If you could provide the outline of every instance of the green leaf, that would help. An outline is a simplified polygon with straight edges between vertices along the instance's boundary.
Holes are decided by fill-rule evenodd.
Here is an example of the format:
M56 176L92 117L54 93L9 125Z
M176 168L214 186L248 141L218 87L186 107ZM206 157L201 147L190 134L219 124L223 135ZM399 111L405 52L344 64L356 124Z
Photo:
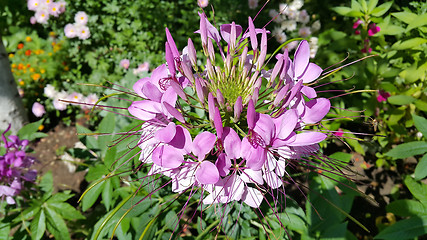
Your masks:
M420 141L416 141L414 142L404 143L397 146L392 149L385 154L387 156L395 158L401 159L417 155L424 154L427 150L427 142Z
M11 223L9 222L0 222L0 240L7 240L11 238L9 236L11 228Z
M49 207L53 209L63 217L63 218L68 220L83 219L85 218L81 213L72 206L70 204L63 202L52 202L48 204Z
M412 216L423 215L427 214L427 210L425 206L421 203L418 201L410 199L403 199L394 201L393 202L386 206L387 212L390 212L398 216L407 217Z
M413 48L417 48L421 45L427 42L427 39L418 37L417 37L401 42L403 41L399 41L392 45L392 49L401 50L409 49Z
M165 225L168 229L173 230L177 227L178 221L179 221L176 213L174 213L176 212L172 210L167 213L164 222L165 220Z
M33 240L37 240L42 238L45 232L46 228L46 217L43 209L41 209L33 219L30 224L31 236Z
M415 28L420 27L427 24L427 14L420 14L422 15L418 15L411 23L410 22L406 30L407 31L409 31Z
M352 10L358 11L362 11L363 9L361 4L356 0L351 0L351 6Z
M46 201L47 203L60 202L64 202L68 200L69 199L75 195L70 193L69 189L68 191L61 192L54 194L50 199Z
M398 12L396 13L391 13L391 15L395 17L401 21L407 24L409 24L413 22L417 17L417 15L411 12Z
M44 209L46 210L47 226L48 231L54 235L56 239L68 240L70 237L67 226L66 225L62 217L54 210L46 206Z
M100 148L98 147L98 143L94 136L90 135L83 135L86 134L92 134L92 131L78 124L76 124L76 128L80 141L88 148L92 150Z
M40 120L26 125L19 130L17 134L20 139L26 139L30 141L32 141L38 137L41 136L41 137L48 136L45 134L38 134L38 136L36 136L33 134L37 132L40 125L42 125L43 121L43 119Z
M372 16L379 17L386 13L389 10L393 3L392 1L388 2L387 2L380 5L379 6L374 8L371 13Z
M422 216L412 217L408 219L402 220L386 228L373 238L375 239L390 240L394 240L412 239L416 237L427 233L427 215Z
M368 5L368 12L366 13L370 14L374 9L378 3L378 0L369 0Z
M368 8L366 0L360 0L360 2L363 12L366 13L368 12Z
M92 187L93 188L88 191L83 198L82 203L82 210L85 211L91 207L95 202L98 198L102 191L105 183L103 182L100 183Z
M307 223L301 216L291 213L280 213L279 216L280 220L283 225L284 226L301 234L307 231Z
M406 105L411 103L415 101L416 99L414 97L405 95L394 95L396 96L392 96L387 99L390 104L399 105Z
M114 132L115 128L115 115L112 113L108 113L99 124L98 132L102 134L111 134ZM98 137L98 144L99 148L101 151L101 157L104 157L109 145L111 144L112 136L113 135L101 135L99 136Z
M417 108L425 112L427 112L427 102L424 101L420 99L414 102L414 103Z
M113 191L113 187L111 181L113 179L109 178L111 179L107 179L103 182L105 183L102 192L102 198L105 208L106 206L107 211L109 211L111 206L112 197Z
M331 9L333 10L339 14L345 16L355 17L359 17L363 16L363 13L359 12L361 11L356 11L351 8L345 7L335 7Z
M52 172L50 171L46 173L42 178L39 185L43 191L49 195L51 195L51 194L53 190L53 179Z
M393 25L389 23L379 23L378 25L382 31L378 32L378 35L397 35L405 32L405 28L401 27L402 26Z
M420 131L427 139L427 119L423 117L418 116L414 114L412 115L414 122L415 126L419 132Z
M407 186L409 190L415 198L419 200L426 206L427 206L427 185L425 184L416 182L412 177L408 176L406 176L404 180L405 185Z
M415 179L415 180L419 180L424 179L427 175L427 155L424 155L418 163L415 169L414 175Z
M330 155L329 158L339 160L343 162L350 162L350 161L352 157L352 155L348 153L341 152L337 152L335 153Z

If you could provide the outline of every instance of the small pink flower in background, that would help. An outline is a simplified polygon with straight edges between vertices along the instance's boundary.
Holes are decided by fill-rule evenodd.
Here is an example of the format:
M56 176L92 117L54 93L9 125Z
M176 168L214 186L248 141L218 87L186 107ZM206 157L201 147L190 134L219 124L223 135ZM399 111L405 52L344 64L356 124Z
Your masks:
M34 25L37 21L35 17L33 15L30 19L30 23Z
M363 23L364 22L360 19L358 19L353 25L353 29L356 29L359 25Z
M44 89L44 94L49 98L53 98L57 95L57 91L55 89L53 85L49 84L47 84Z
M91 106L94 106L99 99L96 94L90 94L84 99L84 103L88 104L86 105L81 105L82 107L82 109L89 109L93 107Z
M21 98L24 97L25 92L24 91L22 88L18 88L18 92Z
M75 24L67 24L64 29L65 36L68 38L73 38L77 36L77 31L74 25Z
M377 96L377 100L378 102L382 102L387 101L388 97L392 96L391 95L391 94L383 90L379 90L379 95Z
M303 10L299 13L299 21L304 24L306 24L310 21L310 17L305 9Z
M76 105L78 103L82 102L83 100L83 95L80 93L75 92L71 93L69 96L68 94L67 100L74 102L77 102L75 103L70 103Z
M43 105L37 102L35 102L32 107L32 112L36 117L40 117L44 115L46 113L45 109Z
M144 63L138 65L138 68L134 69L133 72L136 75L142 72L146 72L149 71L149 64L148 62L144 62Z
M49 18L49 12L46 10L41 9L43 10L38 10L35 14L35 18L37 22L42 24L46 24Z
M355 35L360 35L361 31L360 33L360 30L355 30Z
M250 9L254 9L258 7L258 0L248 0L248 5Z
M40 1L38 0L28 0L27 5L27 6L29 10L36 11L40 5Z
M303 38L305 38L311 35L311 31L309 27L303 27L299 29L299 35Z
M53 101L54 108L60 111L62 111L66 109L69 103L62 101L59 100L67 100L68 94L64 91L62 91L57 93Z
M50 3L52 4L49 4L48 8L50 15L57 17L58 17L61 12L60 11L60 7L58 3L54 2Z
M74 19L77 24L86 25L88 21L88 16L85 12L81 11L80 11L78 12L77 12Z
M88 27L83 25L84 26L79 26L77 30L77 35L79 39L84 40L88 39L90 36L90 31Z
M379 32L381 30L380 27L379 27L375 25L377 24L374 23L370 24L368 32L369 37L370 36L372 36Z
M122 59L120 62L120 66L124 68L124 69L128 69L130 65L130 61L127 59Z
M65 12L65 8L67 3L63 0L57 2L59 6L59 9L60 13L64 13Z
M209 3L208 0L198 0L197 2L199 7L203 8L207 7Z

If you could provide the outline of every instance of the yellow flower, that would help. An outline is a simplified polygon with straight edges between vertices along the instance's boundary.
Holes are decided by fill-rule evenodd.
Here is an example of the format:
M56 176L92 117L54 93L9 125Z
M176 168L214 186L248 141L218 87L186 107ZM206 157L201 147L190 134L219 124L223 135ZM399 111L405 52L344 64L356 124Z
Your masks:
M40 69L40 73L44 74L46 71L45 69Z
M56 35L55 32L52 31L48 34L52 37L54 37Z
M38 128L39 131L42 131L44 129L44 125L40 125Z
M28 42L29 42L33 39L29 36L28 36L24 39Z
M51 51L50 53L49 51L48 56L52 56L53 55Z
M14 63L12 65L11 63L11 68L16 68L17 65Z
M19 85L23 86L25 83L24 81L20 80L19 83Z
M9 55L9 58L13 58L14 56L13 52L12 54L11 52Z
M41 76L39 73L35 73L31 75L31 78L35 81L39 80Z
M64 69L65 71L69 71L69 67L67 66L65 66Z

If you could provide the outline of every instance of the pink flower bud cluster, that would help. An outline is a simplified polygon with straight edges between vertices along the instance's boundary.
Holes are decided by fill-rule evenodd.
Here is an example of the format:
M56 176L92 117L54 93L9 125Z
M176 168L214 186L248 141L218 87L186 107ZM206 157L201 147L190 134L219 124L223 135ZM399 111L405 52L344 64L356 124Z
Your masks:
M4 155L0 156L0 197L3 201L5 199L8 204L16 204L14 197L18 195L24 187L25 182L33 182L36 178L37 173L36 170L29 170L29 167L34 163L35 159L26 154L25 150L30 141L26 140L20 140L17 136L11 135L6 137L6 133L10 130L10 126L1 134L2 140L0 146L5 148L5 152Z
M361 50L362 53L370 53L373 51L372 50L369 37L373 36L381 30L375 23L370 23L368 27L366 23L360 19L358 19L353 25L353 29L355 29L354 35L361 35L361 33L363 38L364 37L363 47ZM358 27L361 26L362 30L362 31ZM362 32L363 31L364 35Z
M309 62L310 50L307 40L299 43L292 61L287 52L277 55L274 69L264 70L267 52L267 42L269 31L255 27L249 16L248 30L244 31L240 25L234 23L221 25L219 30L210 23L204 13L200 13L200 28L196 33L201 34L202 46L206 61L203 66L199 66L195 48L190 38L183 51L179 51L170 32L166 29L165 57L166 63L159 66L153 71L151 77L142 78L134 84L133 89L141 99L133 102L128 109L130 114L143 121L139 145L141 149L141 161L151 166L149 175L161 174L171 179L172 191L180 193L197 189L203 192L203 203L208 204L241 201L256 209L271 192L267 189L277 189L287 184L286 165L318 153L319 149L318 143L327 138L326 134L309 126L319 123L330 110L331 105L328 99L318 97L315 89L307 85L314 82L321 74L323 70L315 64Z
M75 23L71 24L71 23L67 24L64 29L65 36L68 38L73 38L77 37L82 40L88 39L90 36L90 31L88 27L87 28L88 16L85 12L81 11L78 11L80 12L77 12L74 19Z
M65 12L66 1L62 0L55 2L51 0L28 0L27 5L28 9L34 11L35 15L31 17L30 22L33 24L37 23L46 24L50 17L51 16L57 17L61 14Z
M44 92L45 96L53 100L53 105L55 109L61 111L66 110L69 104L82 106L80 107L85 110L90 109L96 104L99 99L96 94L90 94L86 97L84 96L80 93L75 92L69 93L63 90L61 91L57 91L53 85L47 84L45 88L44 87ZM69 103L69 102L73 102L74 103Z

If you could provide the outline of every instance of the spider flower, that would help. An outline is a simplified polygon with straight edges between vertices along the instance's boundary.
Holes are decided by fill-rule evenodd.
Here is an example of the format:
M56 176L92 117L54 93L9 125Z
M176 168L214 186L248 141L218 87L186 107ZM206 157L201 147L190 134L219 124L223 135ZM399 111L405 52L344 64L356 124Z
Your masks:
M290 161L297 162L317 154L319 150L318 143L326 138L327 134L315 128L332 107L328 99L318 97L315 89L308 86L321 76L322 70L318 65L310 62L310 48L307 41L300 41L292 60L287 51L277 55L274 68L266 70L267 42L269 31L255 27L251 18L248 19L248 29L244 32L241 26L235 23L221 25L218 30L209 22L204 13L200 13L200 28L196 33L200 34L205 61L202 65L198 65L203 59L197 59L196 50L191 39L182 51L179 51L171 33L166 28L165 63L155 69L150 77L142 78L134 84L133 89L141 99L133 102L128 109L129 113L144 122L140 130L141 161L151 167L149 175L159 174L171 179L172 191L183 194L188 190L198 190L202 192L203 204L242 202L257 209L267 197L272 196L268 189L276 189L286 184L288 175L286 168Z
M14 197L19 194L24 187L24 182L33 182L36 177L36 170L27 170L34 162L34 158L33 158L25 154L25 149L29 142L28 140L20 140L17 136L11 135L6 137L6 133L10 130L10 124L9 127L3 132L1 136L3 145L4 144L5 151L4 155L0 156L0 197L3 201L4 198L8 204L16 204Z

